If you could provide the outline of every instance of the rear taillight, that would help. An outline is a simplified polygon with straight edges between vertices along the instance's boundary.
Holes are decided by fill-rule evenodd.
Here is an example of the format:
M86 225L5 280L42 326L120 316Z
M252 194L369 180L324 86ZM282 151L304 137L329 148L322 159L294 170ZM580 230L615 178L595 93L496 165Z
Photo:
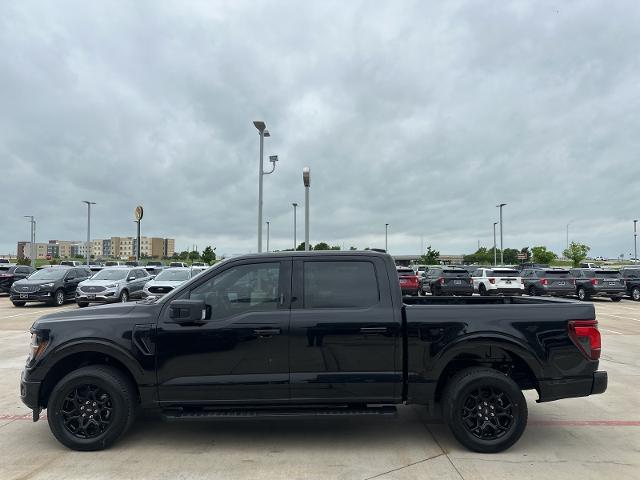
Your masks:
M594 285L598 285L598 280L596 279L591 279L591 284Z
M544 279L541 279L541 285L546 285L544 286L548 285L548 280L546 278L542 278Z
M445 280L444 277L440 277L438 280L441 285L444 285L445 284Z
M597 360L600 358L601 350L601 336L597 326L597 320L573 320L568 322L568 334L571 339L581 351L587 359L593 360Z
M495 284L495 278L489 278L488 281L489 279L489 283L494 284Z

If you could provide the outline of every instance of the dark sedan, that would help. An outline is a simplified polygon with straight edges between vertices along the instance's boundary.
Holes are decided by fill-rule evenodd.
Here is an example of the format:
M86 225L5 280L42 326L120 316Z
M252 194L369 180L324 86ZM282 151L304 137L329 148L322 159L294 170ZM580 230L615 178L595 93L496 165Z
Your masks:
M67 300L73 300L78 283L90 277L92 272L86 267L74 267L58 266L38 270L27 278L16 282L11 286L10 297L13 304L18 307L22 307L28 302L44 302L61 307Z

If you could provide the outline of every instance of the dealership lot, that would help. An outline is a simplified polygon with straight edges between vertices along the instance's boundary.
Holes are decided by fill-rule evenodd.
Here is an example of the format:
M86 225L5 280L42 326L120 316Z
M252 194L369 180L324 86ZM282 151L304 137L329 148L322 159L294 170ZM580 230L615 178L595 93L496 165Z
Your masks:
M0 296L0 452L0 479L88 478L310 478L382 479L435 478L495 479L510 478L636 478L640 477L640 414L637 409L637 399L640 394L640 361L637 354L640 335L640 302L594 300L603 338L601 369L609 371L609 389L604 395L535 405L536 392L528 392L530 423L522 439L507 452L494 455L480 455L463 449L439 421L427 418L419 407L400 407L397 418L336 418L221 421L191 424L166 424L151 416L140 419L125 438L110 450L93 453L73 452L64 448L50 434L46 420L32 424L30 411L19 400L19 376L27 354L29 325L42 314L77 308L73 303L60 308L31 304L23 308L14 308L7 296Z

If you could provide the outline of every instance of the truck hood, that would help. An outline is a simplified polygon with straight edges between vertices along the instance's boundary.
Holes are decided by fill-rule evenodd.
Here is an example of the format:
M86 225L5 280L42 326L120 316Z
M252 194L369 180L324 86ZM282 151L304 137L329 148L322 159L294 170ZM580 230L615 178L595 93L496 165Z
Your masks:
M175 288L180 285L186 282L188 280L172 281L165 281L161 280L157 281L155 280L151 280L145 284L145 287L154 287L152 286L161 287L168 287Z
M136 303L126 304L119 304L102 305L80 309L66 310L60 312L44 315L34 322L33 328L48 328L54 324L62 322L94 321L108 321L115 318L122 319L122 317L129 314L136 307Z

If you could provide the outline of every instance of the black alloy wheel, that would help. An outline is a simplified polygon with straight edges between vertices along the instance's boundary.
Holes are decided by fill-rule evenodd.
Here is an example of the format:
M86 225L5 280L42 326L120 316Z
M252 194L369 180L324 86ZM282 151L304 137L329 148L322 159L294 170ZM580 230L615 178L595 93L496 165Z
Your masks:
M588 296L584 288L580 287L577 292L578 298L582 301L584 301L588 299Z
M537 296L537 292L534 286L531 286L528 291L528 295L531 296Z
M446 385L443 396L444 417L453 434L460 443L471 450L483 453L496 453L507 449L517 442L526 428L528 413L526 401L519 387L513 379L499 371L484 367L471 367L456 373Z
M95 385L89 384L74 386L65 398L61 409L61 413L65 429L75 437L83 439L88 439L93 438L105 432L109 427L114 414L114 409L112 400L108 393Z
M60 306L64 305L65 299L64 291L61 289L59 289L55 291L53 300L53 304L56 306Z

